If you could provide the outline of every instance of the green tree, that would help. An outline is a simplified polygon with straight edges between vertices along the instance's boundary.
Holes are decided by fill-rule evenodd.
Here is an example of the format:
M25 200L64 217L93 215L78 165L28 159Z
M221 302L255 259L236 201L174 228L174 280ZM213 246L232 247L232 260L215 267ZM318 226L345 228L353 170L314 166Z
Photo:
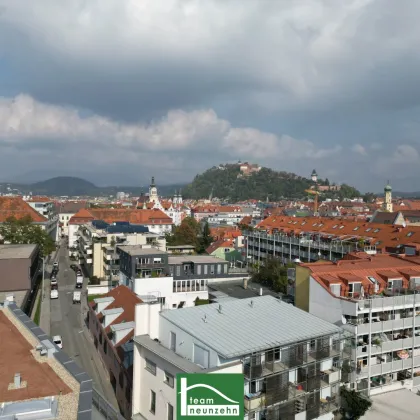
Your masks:
M12 217L7 219L4 223L0 225L0 233L5 243L16 244L35 244L39 245L42 256L48 255L55 250L55 244L52 238L39 226L32 223L32 220L29 216L19 219Z
M176 226L171 234L167 234L166 237L167 244L171 246L184 245L193 245L196 249L199 244L199 239L200 227L198 223L194 218L190 217L186 217L179 226Z
M208 222L206 221L203 225L199 241L199 246L197 250L197 252L202 253L204 253L207 248L211 245L214 240L211 234L210 228Z
M274 258L267 258L263 265L259 265L254 273L253 272L252 279L253 281L267 286L278 292L287 293L287 269L296 266L292 263L285 265L283 265L280 259Z

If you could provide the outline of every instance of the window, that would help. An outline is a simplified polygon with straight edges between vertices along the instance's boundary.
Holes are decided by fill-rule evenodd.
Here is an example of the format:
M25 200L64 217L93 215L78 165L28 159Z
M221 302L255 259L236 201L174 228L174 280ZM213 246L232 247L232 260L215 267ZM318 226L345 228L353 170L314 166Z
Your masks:
M204 275L207 275L208 273L208 266L206 263L204 266Z
M317 226L319 227L323 227L324 225L325 224L321 223Z
M167 420L173 420L174 416L174 409L172 405L168 403L167 406Z
M301 223L302 226L306 224L305 220L304 222Z
M175 353L176 349L176 335L175 333L171 331L170 334L170 350L174 351Z
M406 236L409 237L411 237L414 233L415 232L411 231L409 232L408 232Z
M365 232L369 232L373 229L369 227L369 228L366 229Z
M179 276L181 275L181 267L180 266L176 266L176 275Z
M317 223L315 223L312 225L313 227L317 226Z
M221 274L222 272L222 268L221 264L217 264L217 274Z
M356 226L353 230L353 231L357 231L359 228L359 226Z
M146 365L145 369L147 370L154 375L156 375L156 364L148 359L146 357Z
M194 363L204 368L208 368L209 366L209 351L195 344L193 349L194 351Z
M214 265L210 265L210 274L214 274Z
M377 233L381 230L378 228L377 228L372 232Z
M155 414L156 408L156 394L152 389L150 392L150 412L153 414Z
M344 227L344 225L343 225L339 227L339 229L343 229Z
M174 376L169 373L165 371L164 373L165 377L164 382L166 384L172 388L174 387Z
M201 264L199 264L195 267L197 267L197 271L196 269L197 273L195 274L200 275L201 275Z
M335 224L337 225L332 226L332 229L338 228L336 227L339 225Z

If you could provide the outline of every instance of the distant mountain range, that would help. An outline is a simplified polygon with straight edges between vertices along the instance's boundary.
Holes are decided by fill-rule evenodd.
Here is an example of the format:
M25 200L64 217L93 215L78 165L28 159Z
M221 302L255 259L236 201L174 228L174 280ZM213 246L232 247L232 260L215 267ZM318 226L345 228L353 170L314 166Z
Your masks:
M138 187L117 186L99 187L85 179L74 177L55 177L44 181L29 184L13 183L0 183L0 193L8 193L12 192L26 194L54 196L115 196L117 192L122 191L133 196L138 196L149 191L144 188ZM175 191L185 186L185 184L175 184L173 185L166 185L158 186L160 195L167 196L172 196Z

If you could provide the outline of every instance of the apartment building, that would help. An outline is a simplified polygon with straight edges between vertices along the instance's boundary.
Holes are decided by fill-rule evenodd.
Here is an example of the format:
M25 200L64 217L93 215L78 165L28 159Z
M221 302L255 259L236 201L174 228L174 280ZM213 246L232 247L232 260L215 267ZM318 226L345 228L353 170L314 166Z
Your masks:
M95 299L89 304L88 321L88 326L94 340L94 344L109 374L111 384L114 390L120 410L126 419L131 418L132 381L133 357L133 344L132 339L134 335L134 322L135 306L142 302L140 298L128 288L124 286L118 286L105 295Z
M77 212L69 221L69 247L74 246L74 243L77 238L77 232L80 225L88 224L93 221L102 221L110 225L121 222L129 223L131 225L144 226L149 232L161 235L171 232L173 224L172 219L161 211L157 209L148 210L126 209L91 208L87 209L84 208Z
M64 202L57 202L55 205L55 211L58 215L60 231L60 235L69 236L69 224L70 220L78 211L87 206L87 201L66 201Z
M203 300L208 300L208 290L207 286L209 282L232 280L241 280L249 275L245 269L235 267L231 268L229 262L215 257L203 255L181 255L177 256L155 249L146 249L139 246L117 246L117 252L120 257L120 269L121 283L126 285L143 298L147 296L153 297L159 300L165 308L172 308L194 306L196 299Z
M401 388L420 390L420 283L420 258L382 254L372 256L364 253L354 253L337 262L301 264L296 268L296 291L295 302L298 307L318 317L341 326L354 335L352 362L346 373L348 381L353 388L369 396Z
M43 230L55 241L58 239L58 218L55 214L49 218L43 215L27 202L20 197L15 196L11 197L2 196L0 199L0 223L4 223L10 218L20 219L28 217L32 220L32 224L39 226Z
M211 224L216 224L235 225L241 221L245 216L249 216L253 214L254 210L253 208L244 208L240 206L225 206L206 205L202 206L198 206L192 209L192 216L198 221L205 219Z
M7 245L0 245L0 302L5 300L8 297L13 297L13 300L25 313L30 314L35 302L35 297L38 285L37 281L41 274L42 264L39 246L31 244L9 244Z
M40 328L12 302L7 301L0 301L0 332L2 339L1 353L2 357L0 380L0 419L29 419L44 420L55 419L82 420L123 419L103 397L95 390L91 379L82 369L51 341L44 331Z
M296 419L334 419L333 412L339 408L340 367L350 357L351 349L346 345L347 334L340 328L302 311L271 296L263 296L253 298L227 301L223 305L213 304L160 312L157 305L139 304L136 308L136 327L134 341L133 400L133 419L172 420L176 410L176 385L175 378L177 373L240 373L244 375L244 395L245 419L252 420L291 418Z
M25 201L36 211L40 214L48 219L53 219L56 215L54 203L49 197L41 196L24 196L23 199Z
M252 263L262 262L269 257L277 257L286 262L292 261L297 259L303 262L311 262L321 260L335 261L344 257L347 253L355 251L364 251L372 255L383 252L405 253L409 251L418 253L417 248L420 244L420 226L397 226L385 224L379 224L343 219L322 218L318 217L299 218L280 216L270 216L257 225L255 230L243 232L246 242L246 253L248 261Z
M95 276L106 281L114 283L119 281L119 257L116 251L116 245L121 244L139 245L144 248L166 249L166 240L164 236L155 233L151 233L146 226L137 225L133 225L127 222L117 222L109 224L101 220L94 220L89 222L81 224L77 232L78 257L90 277Z

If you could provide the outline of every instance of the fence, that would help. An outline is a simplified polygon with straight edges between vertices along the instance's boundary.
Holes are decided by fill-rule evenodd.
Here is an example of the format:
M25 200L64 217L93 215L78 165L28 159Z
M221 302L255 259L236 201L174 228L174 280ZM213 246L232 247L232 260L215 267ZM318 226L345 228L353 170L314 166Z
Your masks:
M92 391L92 403L95 408L107 419L112 420L125 420L123 416L119 413L118 413L116 409L111 406L106 399L93 388Z

